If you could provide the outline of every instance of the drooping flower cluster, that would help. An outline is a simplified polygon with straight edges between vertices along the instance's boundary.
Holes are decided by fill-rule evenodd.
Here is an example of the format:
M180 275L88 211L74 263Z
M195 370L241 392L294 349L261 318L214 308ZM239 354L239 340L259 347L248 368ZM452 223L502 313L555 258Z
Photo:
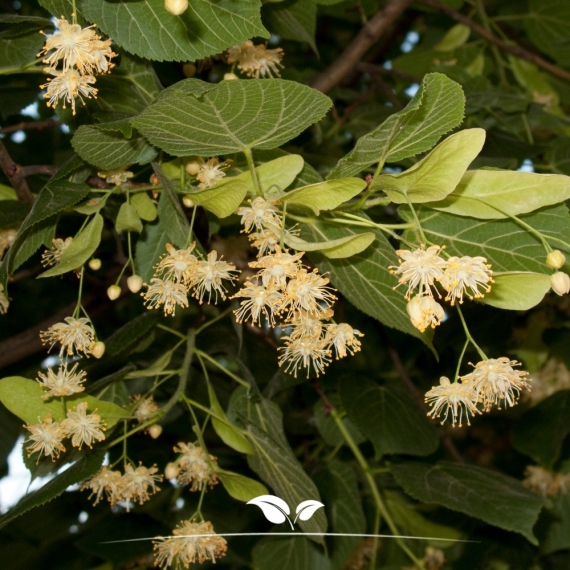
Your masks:
M138 423L143 423L148 421L154 416L155 416L159 408L154 400L153 395L143 399L139 393L133 397L133 404L136 406L134 412L134 417L137 419Z
M440 256L443 247L436 245L427 248L423 245L414 251L404 250L396 250L400 265L390 267L391 273L399 276L398 284L407 286L405 297L409 302L407 308L412 324L423 333L427 328L439 325L444 317L444 309L434 298L434 290L441 297L436 285L438 282L446 292L445 300L450 302L452 306L457 302L463 303L465 295L468 299L481 298L491 290L492 276L491 267L484 257L455 256L445 259Z
M197 187L200 189L206 189L215 186L220 180L226 176L226 172L222 171L230 166L231 161L224 161L222 162L216 157L209 158L206 162L203 158L199 157L197 161L199 166L199 170L196 174L196 179L200 182Z
M506 357L501 357L497 359L488 359L475 364L473 372L461 377L453 384L447 377L441 377L439 386L434 387L426 393L425 399L432 407L427 416L440 418L443 414L442 425L451 414L453 428L457 424L461 427L464 412L469 426L469 414L473 416L478 413L489 412L494 405L501 409L502 404L512 407L518 403L521 390L529 387L528 373L524 371L514 370L513 366L519 366L519 363Z
M525 468L524 475L525 477L522 482L523 486L528 488L544 497L549 496L555 497L561 492L565 494L570 491L570 473L560 473L548 471L542 467L537 465L530 465Z
M56 374L51 367L47 369L47 374L38 373L38 383L48 391L42 396L42 400L54 397L58 398L72 395L83 391L85 387L81 385L85 380L86 372L82 371L76 371L78 366L77 362L69 371L67 368L68 364L64 363L59 368Z
M182 521L173 531L173 536L167 537L157 537L154 542L155 558L155 565L163 569L169 566L189 568L191 564L209 561L215 564L217 559L225 556L227 549L227 541L216 534L211 523L206 521L197 523L190 521Z
M141 464L137 467L127 463L124 467L124 475L119 471L112 471L105 466L97 473L81 485L80 490L91 490L90 498L95 495L95 506L104 496L112 506L125 500L127 512L130 510L130 502L142 504L159 490L156 483L162 481L162 475L156 475L159 469L155 466L148 468Z
M167 465L166 473L168 478L172 478L177 477L181 485L190 485L190 491L200 491L205 487L213 488L219 481L218 477L212 467L217 464L217 459L213 456L206 453L203 448L192 443L186 443L180 442L174 447L174 451L180 454L176 461Z
M262 44L254 45L250 39L242 43L227 50L227 62L232 65L232 71L235 66L249 77L262 78L280 77L279 68L284 67L281 63L284 53L281 48L271 49L267 49L267 46Z
M97 89L92 86L96 81L94 74L108 74L114 65L110 60L117 55L111 50L111 40L103 40L96 33L93 25L83 29L79 24L69 22L63 17L56 20L58 30L47 38L46 42L38 57L44 55L48 56L42 61L49 66L44 71L52 76L42 88L47 88L45 98L49 100L47 105L55 108L62 98L64 109L69 102L74 115L76 110L76 97L84 104L83 97L89 98L97 96ZM56 69L60 61L62 61L62 69Z
M334 349L337 360L360 350L361 342L356 338L363 335L348 324L327 323L333 316L332 306L336 299L328 278L304 265L301 260L305 252L291 253L279 245L280 237L276 232L283 225L275 202L257 196L248 206L239 208L237 212L252 243L259 248L257 260L248 264L257 271L232 298L242 298L239 309L234 312L239 323L248 321L259 326L264 320L271 328L278 325L289 333L283 337L286 346L280 348L279 365L296 376L299 369L305 369L308 377L312 369L318 377L331 361Z
M86 356L92 354L97 344L95 341L95 332L90 322L87 318L82 318L66 317L64 323L57 323L49 327L47 331L40 332L40 337L43 344L50 344L50 351L58 341L61 345L59 356L61 358L66 354L71 357L82 352Z
M105 423L97 413L87 413L88 406L87 402L82 402L77 405L76 409L67 411L67 417L60 422L54 422L51 413L46 414L42 421L38 416L38 423L24 426L31 434L27 441L32 443L26 448L29 456L39 451L38 462L42 454L55 460L61 452L66 450L62 442L66 438L71 438L72 446L81 449L84 444L91 448L94 442L104 440Z
M147 308L152 309L162 307L166 315L174 315L177 306L188 307L188 296L190 292L202 304L207 296L207 303L211 302L213 296L215 304L219 295L222 299L226 299L226 288L223 281L235 281L236 268L231 264L217 258L217 251L212 251L208 254L207 259L198 259L193 253L195 242L185 249L177 249L170 244L166 245L167 253L163 255L161 260L155 267L155 273L150 285L146 285L148 290L143 294Z

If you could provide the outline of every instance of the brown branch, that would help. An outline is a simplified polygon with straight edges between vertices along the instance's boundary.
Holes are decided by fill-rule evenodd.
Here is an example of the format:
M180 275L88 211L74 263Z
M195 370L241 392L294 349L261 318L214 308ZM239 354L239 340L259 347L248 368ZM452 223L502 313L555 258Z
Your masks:
M403 109L404 105L402 103L397 97L390 86L383 80L379 74L374 74L373 79L376 84L386 97L398 111Z
M21 168L13 161L1 139L0 142L0 167L16 192L19 201L31 203L35 200L30 190L24 177L21 172Z
M31 165L20 167L20 172L23 177L40 174L44 174L52 176L58 172L58 167L50 165Z
M422 79L415 76L401 71L396 69L388 69L381 65L364 62L357 63L357 68L359 71L366 72L372 74L380 74L392 76L414 83L420 83Z
M510 43L496 36L492 33L466 16L437 0L417 0L418 2L431 7L438 11L467 26L476 33L489 42L497 46L506 52L519 58L528 61L549 72L553 75L570 82L570 72L564 70L544 59L537 54Z
M365 23L357 35L338 58L312 82L312 87L324 93L328 92L342 80L356 65L371 46L388 30L403 11L412 4L413 0L388 0L381 10Z
M52 128L58 126L60 123L56 120L52 118L46 120L40 121L25 121L12 125L0 129L0 134L7 134L15 132L21 130L32 130L30 129L42 130L48 128Z

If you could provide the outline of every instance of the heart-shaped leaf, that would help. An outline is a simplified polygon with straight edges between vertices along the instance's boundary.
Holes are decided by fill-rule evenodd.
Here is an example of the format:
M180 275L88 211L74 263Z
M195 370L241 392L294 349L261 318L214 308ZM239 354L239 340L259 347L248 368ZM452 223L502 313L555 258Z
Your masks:
M318 509L324 507L324 504L318 501L314 500L307 500L302 502L297 506L296 511L296 517L294 523L298 519L305 521L309 520Z
M288 516L290 513L290 509L286 502L278 497L271 495L261 495L247 502L247 504L253 504L261 508L267 520L275 524L280 524L288 520L292 528L293 528Z

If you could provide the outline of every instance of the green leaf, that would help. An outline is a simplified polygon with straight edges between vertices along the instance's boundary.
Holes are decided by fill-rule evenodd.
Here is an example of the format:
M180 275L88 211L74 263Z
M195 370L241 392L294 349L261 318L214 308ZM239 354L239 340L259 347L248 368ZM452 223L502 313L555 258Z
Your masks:
M52 398L46 401L40 398L45 392L38 382L21 377L13 376L0 380L0 401L15 415L28 424L35 424L43 420L46 413L51 413L54 421L60 421L65 418L61 400ZM82 402L88 402L88 410L91 414L96 408L98 413L106 423L109 431L120 419L128 417L127 412L118 406L110 402L106 402L85 394L80 393L64 399L67 410L70 410Z
M157 210L155 205L146 192L139 192L131 195L130 202L135 209L139 217L143 220L151 222L157 218Z
M472 30L464 24L457 24L450 28L440 42L433 47L433 50L438 51L452 51L466 43Z
M310 125L322 118L331 106L331 100L316 90L292 81L274 79L268 80L222 81L199 98L174 92L162 96L132 121L133 125L146 136L151 143L175 156L208 156L232 153L248 148L270 149L278 147L298 135Z
M553 506L549 508L545 509L550 523L544 537L540 537L541 539L540 550L542 554L548 554L560 550L566 550L570 549L570 493L561 493L558 497L552 500Z
M481 220L449 214L433 210L421 205L416 210L426 237L430 242L446 246L449 255L466 256L484 256L492 266L494 272L522 272L527 271L542 273L549 271L545 263L546 255L542 243L525 229L511 219L495 220ZM528 215L521 216L521 220L543 234L570 243L570 216L566 206L560 205L546 208ZM411 214L406 206L401 206L398 211L405 220L411 221ZM416 239L411 229L404 233L404 239Z
M106 348L106 354L110 356L115 356L124 352L131 347L145 335L146 335L156 326L159 316L154 312L146 311L136 317L114 332L110 337L105 340Z
M537 542L532 530L543 504L543 499L522 487L519 481L495 471L469 465L462 465L443 461L434 465L416 462L408 462L392 465L390 469L395 479L411 497L423 502L439 504L451 510L458 511L482 520L490 524L506 530L520 533L535 546Z
M15 225L24 219L29 211L30 207L28 204L12 200L2 200L2 204L0 204L0 229L7 228Z
M494 276L494 282L490 293L485 294L484 298L480 299L481 302L501 309L526 311L539 304L551 287L549 275L539 273L523 272L518 273L511 273Z
M233 472L222 470L218 468L216 472L228 494L235 499L246 503L251 500L259 496L268 494L267 488L262 484L252 479Z
M224 218L229 216L234 213L247 195L249 186L244 180L235 179L239 177L233 177L228 179L224 179L213 187L203 190L186 194L196 204L202 206L213 213L219 218Z
M17 199L17 195L15 191L12 187L4 185L5 184L0 184L0 201L16 201ZM5 205L2 206L5 207Z
M42 273L39 277L45 278L63 274L69 271L79 268L91 257L98 247L101 240L101 235L104 223L103 217L99 214L95 214L92 220L88 223L86 227L77 234L70 245L63 253L57 265Z
M570 48L568 41L570 34L570 7L565 0L529 0L529 16L526 20L526 30L532 42L542 51L554 58L564 66L570 56Z
M334 419L330 415L324 413L324 403L320 400L314 405L314 420L320 435L328 445L335 447L341 444L347 444ZM362 443L367 440L346 415L341 420L344 426L351 436L354 441L358 444ZM335 406L341 405L340 399L334 398L335 394L331 394L330 398Z
M74 210L82 214L86 215L90 215L99 212L106 204L109 194L104 194L103 196L99 195L96 195L75 207Z
M45 18L25 16L18 16L14 14L3 14L0 23L0 68L7 67L19 67L25 64L33 62L36 58L36 55L45 42L45 38L40 34L40 30L46 30L48 33L53 27L51 21Z
M561 448L565 439L570 432L570 424L568 420L570 416L570 390L562 390L550 396L525 413L520 419L512 434L513 445L517 450L533 459L551 471L560 455Z
M148 367L143 369L131 371L126 374L125 378L130 379L145 377L152 377L163 371L167 367L171 360L173 355L174 350L169 350L162 355L152 364Z
M309 539L304 537L300 534L298 537L268 538L262 540L255 545L252 551L253 567L257 570L274 570L277 568L285 568L289 570L330 570L330 562L322 551L314 544Z
M278 197L283 204L291 204L295 206L302 206L310 209L318 216L321 210L331 210L343 203L349 200L361 192L366 186L366 182L358 178L342 178L342 179L327 181L295 189Z
M463 119L465 100L461 86L440 73L430 73L425 76L417 93L404 109L387 118L380 126L359 139L354 149L340 160L328 177L329 180L354 175L376 163L395 162L429 150L443 135L460 125Z
M570 177L563 175L530 173L526 172L483 170L474 170L466 172L456 189L443 200L439 202L429 204L431 208L463 216L467 216L483 219L499 219L531 212L540 208L562 202L570 198Z
M370 189L379 190L384 190L391 201L398 204L407 203L405 193L413 203L431 202L443 199L455 189L468 167L480 152L485 141L485 132L482 128L464 130L454 134L443 141L424 158L409 169L399 174L383 174L374 178Z
M218 417L211 416L212 425L217 434L225 444L241 453L250 454L255 452L250 442L238 429L233 427L230 421L218 400L215 391L208 382L208 391L211 409ZM264 493L257 493L259 495Z
M230 419L238 418L248 431L255 451L255 455L248 455L248 464L274 491L276 495L293 507L308 498L320 500L319 492L314 483L305 472L288 443L283 430L282 412L276 404L264 398L250 399L245 388L238 388L232 395L228 412ZM298 522L304 532L324 532L327 526L327 522L323 512L319 509L310 520ZM322 543L322 538L314 537L315 542Z
M360 431L373 443L377 457L387 454L404 454L424 456L430 455L438 448L439 440L436 430L405 387L400 384L390 383L380 385L373 381L363 378L359 379L359 390L354 390L354 378L344 378L340 384L340 397L349 417Z
M143 279L144 283L149 283L154 273L154 266L159 262L161 255L166 254L166 244L170 242L169 238L161 222L152 224L147 224L140 238L138 239L135 250L135 263L136 271Z
M118 213L115 225L115 230L119 233L126 231L133 231L141 233L143 229L143 225L135 207L127 202L124 202L121 206Z
M180 202L169 179L164 174L158 164L152 162L153 170L159 179L163 189L159 200L158 209L158 214L161 224L172 243L179 248L186 247L189 234L189 224L180 204Z
M318 55L318 50L315 41L317 10L316 4L311 0L289 0L282 2L265 4L262 10L263 20L271 32L283 38L295 41L308 43L312 50Z
M144 137L137 135L127 139L121 132L105 130L105 124L81 125L73 136L71 143L76 153L87 162L104 171L129 166L134 163L145 164L154 159L157 154L156 149L149 144Z
M43 245L51 245L55 234L57 216L53 216L36 224L29 228L22 237L22 241L18 243L18 248L13 258L10 254L10 267L12 272L19 268L29 258Z
M192 0L183 15L175 16L166 11L163 0L147 0L143 2L102 2L98 0L83 0L81 4L84 16L93 22L119 45L128 51L144 58L159 61L193 61L223 52L227 48L254 37L269 37L260 20L260 0Z
M327 260L320 257L314 259L322 273L328 272L332 283L348 300L360 310L387 325L422 339L428 346L432 343L412 325L406 310L407 303L402 293L392 289L398 283L387 267L397 264L398 260L393 248L381 232L374 231L376 237L375 246L348 259ZM356 235L357 231L349 227L339 227L320 222L310 225L303 225L301 236L309 241L323 241Z
M96 473L100 468L103 462L105 455L105 449L96 449L87 453L70 467L49 481L41 488L24 496L13 508L0 517L0 528L33 508L44 504L63 494L68 487L81 482L87 479Z

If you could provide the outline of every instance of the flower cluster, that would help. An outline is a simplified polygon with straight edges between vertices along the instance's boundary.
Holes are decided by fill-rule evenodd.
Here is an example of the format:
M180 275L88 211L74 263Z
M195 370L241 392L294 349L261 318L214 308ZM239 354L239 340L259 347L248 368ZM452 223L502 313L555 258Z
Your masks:
M216 560L224 556L227 550L226 540L216 534L211 523L206 521L198 523L190 521L182 521L173 531L173 536L167 537L157 537L154 543L155 557L155 565L163 569L171 566L189 568L191 564L209 561L215 564Z
M65 355L72 357L80 352L87 356L93 353L99 343L95 343L95 332L88 318L82 318L66 317L64 323L57 323L49 327L47 331L40 332L40 337L43 344L50 344L50 351L58 341L61 345L59 356L61 358Z
M517 404L522 389L529 388L528 372L515 370L513 366L519 366L519 363L506 357L501 357L497 359L487 359L476 364L473 371L453 383L446 377L441 377L439 386L434 387L426 393L425 399L432 407L427 416L440 418L443 413L442 425L451 413L452 426L461 425L464 412L469 426L469 416L490 411L495 404L500 410L502 404L512 407Z
M180 454L176 461L167 465L165 472L168 479L177 477L180 485L190 485L190 491L200 491L205 487L213 487L219 482L218 477L213 468L217 463L217 459L213 456L206 453L203 448L192 443L186 443L180 442L174 447L174 451Z
M38 382L42 388L48 389L46 393L42 395L42 399L46 399L54 397L58 398L72 395L84 391L82 384L85 380L86 373L83 371L77 371L77 363L69 370L67 369L68 363L61 365L56 373L49 367L46 374L38 373Z
M279 67L284 67L281 63L284 53L281 48L271 49L267 49L267 46L262 44L254 45L252 41L248 40L227 50L227 62L232 65L232 71L235 66L249 77L261 78L266 77L280 76Z
M60 453L66 450L62 442L64 438L71 438L71 445L80 449L84 444L91 448L94 442L104 440L105 423L97 413L87 414L88 402L80 402L74 410L67 411L67 418L59 422L54 422L51 414L45 414L43 421L38 417L38 423L24 426L31 434L27 441L32 443L26 448L29 456L39 451L40 455L49 456L54 460L58 457Z
M263 317L271 328L278 324L289 333L283 337L286 345L278 350L282 351L278 364L296 376L299 369L304 368L308 376L312 369L318 377L332 360L333 348L337 359L359 351L361 344L357 337L363 335L348 324L325 323L332 319L333 312L331 308L336 299L327 277L320 275L317 269L312 270L301 262L304 252L290 253L279 246L280 237L274 232L282 223L275 201L257 197L247 206L238 209L245 232L250 234L250 241L259 248L258 259L248 264L257 271L232 298L243 299L235 313L237 322L251 321L253 325L261 325Z
M56 20L58 31L48 37L44 46L38 56L47 55L43 62L49 66L44 71L52 76L42 88L47 88L44 98L49 99L47 104L55 109L60 99L63 99L63 108L69 103L75 115L75 99L79 98L84 104L83 97L89 98L97 96L97 89L92 86L96 81L94 75L108 73L114 65L110 60L117 55L111 50L111 40L103 40L96 33L93 25L83 29L79 24L69 22L64 17ZM61 59L63 68L56 69Z
M134 412L134 416L137 420L139 424L149 421L152 417L156 415L157 411L159 410L158 406L154 400L153 395L146 398L142 398L140 394L138 394L133 397L133 404L135 407Z
M485 257L454 256L444 259L440 255L443 248L435 244L427 248L423 245L414 251L404 250L396 250L400 265L390 267L390 272L399 276L398 284L407 286L405 297L409 302L407 308L412 324L423 333L429 326L433 328L440 324L444 316L443 307L434 299L433 290L441 297L435 283L439 283L446 292L445 300L450 301L452 306L458 301L461 305L465 296L471 299L482 297L491 290L492 272Z
M60 261L61 257L66 249L70 246L73 241L73 237L69 237L64 240L57 238L52 240L53 246L52 248L45 251L42 255L41 263L44 267L48 267L56 264Z
M209 158L206 162L203 158L199 157L195 162L189 163L186 167L187 172L196 176L196 178L199 182L198 187L200 189L206 189L215 186L227 174L223 171L230 166L231 161L224 161L222 162L216 157Z
M525 468L524 475L525 477L522 482L523 486L528 488L544 497L549 496L555 497L561 492L565 495L570 489L570 473L564 473L551 472L538 465L534 466L530 465Z
M162 475L156 475L159 469L155 466L148 468L140 464L137 468L130 464L125 464L123 474L119 471L110 470L105 466L97 473L81 485L80 490L91 490L90 498L95 495L95 506L104 496L112 506L122 501L126 501L126 508L129 512L131 502L142 504L148 500L155 493L160 490L155 483L162 481Z
M11 246L14 242L17 234L17 230L13 229L2 229L0 232L0 260L3 258L4 254Z
M226 299L226 290L223 280L234 281L236 270L232 264L217 259L217 251L212 251L208 254L207 259L198 259L193 253L195 242L185 249L177 249L170 244L166 245L167 253L162 256L161 260L155 267L155 273L150 285L146 285L148 290L142 294L148 309L154 309L163 306L165 315L174 315L177 306L188 307L188 295L192 290L192 295L202 304L206 295L208 304L212 301L212 295L217 303L218 294L222 299Z

